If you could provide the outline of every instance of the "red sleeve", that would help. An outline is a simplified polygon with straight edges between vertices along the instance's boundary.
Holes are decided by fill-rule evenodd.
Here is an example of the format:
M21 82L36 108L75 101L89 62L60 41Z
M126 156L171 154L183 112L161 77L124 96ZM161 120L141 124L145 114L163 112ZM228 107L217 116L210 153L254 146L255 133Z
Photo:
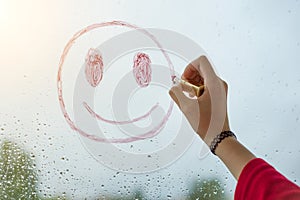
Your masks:
M300 187L290 181L273 168L273 167L260 158L255 158L248 163L244 168L241 173L238 181L235 193L235 200L277 200L281 199L288 200L300 200Z

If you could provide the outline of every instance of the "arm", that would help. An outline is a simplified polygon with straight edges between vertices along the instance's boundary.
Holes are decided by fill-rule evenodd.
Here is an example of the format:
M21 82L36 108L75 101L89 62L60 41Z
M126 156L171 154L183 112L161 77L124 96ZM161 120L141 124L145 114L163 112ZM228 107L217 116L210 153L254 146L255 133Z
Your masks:
M229 122L227 112L227 94L228 88L227 84L216 75L211 65L205 56L201 56L187 66L181 78L195 85L205 85L204 93L200 97L194 98L188 98L182 91L188 92L190 96L194 95L191 90L179 84L171 88L169 94L179 107L187 119L194 130L209 147L215 137L222 132L230 130ZM233 175L238 181L237 187L235 193L235 199L300 199L300 188L295 184L288 180L271 166L261 159L255 158L255 156L237 140L233 137L226 137L218 145L215 151L216 155L220 158Z
M227 94L228 88L227 84L216 75L211 65L205 56L201 56L187 66L181 78L195 85L205 85L204 93L196 99L189 98L183 94L183 90L190 92L185 86L179 85L173 87L170 91L170 95L182 111L195 131L208 146L209 146L214 138L223 131L230 130L227 112ZM221 159L237 180L243 168L252 159L256 157L233 137L227 137L218 146L215 152L217 156ZM194 96L191 92L190 96Z
M255 158L255 156L246 148L238 141L234 138L232 137L228 137L230 138L225 138L218 146L216 150L216 154L223 162L236 179L238 180L239 177L243 169L249 161Z

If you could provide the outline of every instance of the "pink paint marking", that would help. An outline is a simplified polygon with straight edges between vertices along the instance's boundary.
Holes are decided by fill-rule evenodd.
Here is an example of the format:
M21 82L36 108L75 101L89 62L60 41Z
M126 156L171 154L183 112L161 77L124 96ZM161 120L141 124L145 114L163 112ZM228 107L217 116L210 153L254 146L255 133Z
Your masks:
M58 96L61 109L67 123L69 124L70 128L76 131L83 136L98 142L111 143L126 143L153 137L158 134L160 130L164 127L172 111L174 103L171 100L167 113L162 120L159 125L155 127L151 130L137 137L132 137L116 139L111 139L103 138L87 133L78 127L70 117L66 109L63 97L62 82L62 68L66 57L69 51L73 44L79 37L88 32L95 29L108 26L122 26L138 30L149 37L154 41L165 57L169 65L171 77L175 76L174 67L169 57L160 44L153 35L144 29L140 29L139 27L120 21L114 21L110 22L107 22L94 24L86 27L78 32L70 39L66 45L60 58L59 67L57 77L57 82ZM149 115L151 110L145 115L141 116L142 118ZM140 120L137 118L133 120ZM154 109L155 105L153 108Z
M98 114L94 112L92 108L85 102L83 102L83 105L91 115L99 120L103 121L107 123L118 125L122 125L136 122L143 119L147 118L152 112L154 110L158 107L158 104L157 104L150 109L147 113L139 117L135 118L131 120L117 121L106 119L102 117Z
M144 53L138 52L134 57L133 74L137 83L140 87L147 87L149 84L151 80L151 75L152 71L151 66L151 61L148 55Z
M98 49L90 48L88 51L88 52L85 59L85 73L87 81L89 82L92 87L96 87L100 82L102 80L103 74L103 65L102 56L99 50Z
M148 55L144 53L137 53L134 57L133 75L134 75L136 81L140 87L144 87L148 86L151 80L151 61ZM137 117L131 120L120 121L110 120L103 117L98 114L85 102L83 102L83 104L86 109L91 115L97 119L111 124L122 125L126 124L133 123L146 118L151 115L151 114L154 109L158 107L158 103L154 106L145 114L139 117Z

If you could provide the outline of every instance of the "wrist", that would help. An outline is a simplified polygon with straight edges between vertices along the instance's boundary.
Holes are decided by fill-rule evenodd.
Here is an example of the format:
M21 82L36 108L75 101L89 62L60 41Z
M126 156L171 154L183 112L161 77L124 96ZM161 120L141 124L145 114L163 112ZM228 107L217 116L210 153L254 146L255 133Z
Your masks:
M211 152L216 155L216 153L215 152L219 144L223 142L226 139L230 137L232 137L236 139L236 138L235 134L231 131L224 131L220 133L221 134L216 135L214 139L212 141L209 147L210 147Z
M230 154L232 149L232 148L236 142L238 142L237 138L235 137L227 137L223 139L219 144L215 150L215 155L219 157L222 157L224 152L226 153L224 154Z
M206 144L209 148L210 146L213 141L218 135L219 134L223 132L230 131L231 131L229 125L228 121L226 121L223 126L222 130L220 132L215 130L213 131L207 132L204 138L203 139L203 140Z

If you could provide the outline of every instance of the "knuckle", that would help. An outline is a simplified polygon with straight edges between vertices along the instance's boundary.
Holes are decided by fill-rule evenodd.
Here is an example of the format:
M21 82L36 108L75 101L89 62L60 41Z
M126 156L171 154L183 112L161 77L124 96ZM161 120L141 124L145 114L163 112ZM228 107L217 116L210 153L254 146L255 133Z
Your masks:
M200 63L203 62L207 61L207 57L205 55L201 55L198 59L199 59Z

